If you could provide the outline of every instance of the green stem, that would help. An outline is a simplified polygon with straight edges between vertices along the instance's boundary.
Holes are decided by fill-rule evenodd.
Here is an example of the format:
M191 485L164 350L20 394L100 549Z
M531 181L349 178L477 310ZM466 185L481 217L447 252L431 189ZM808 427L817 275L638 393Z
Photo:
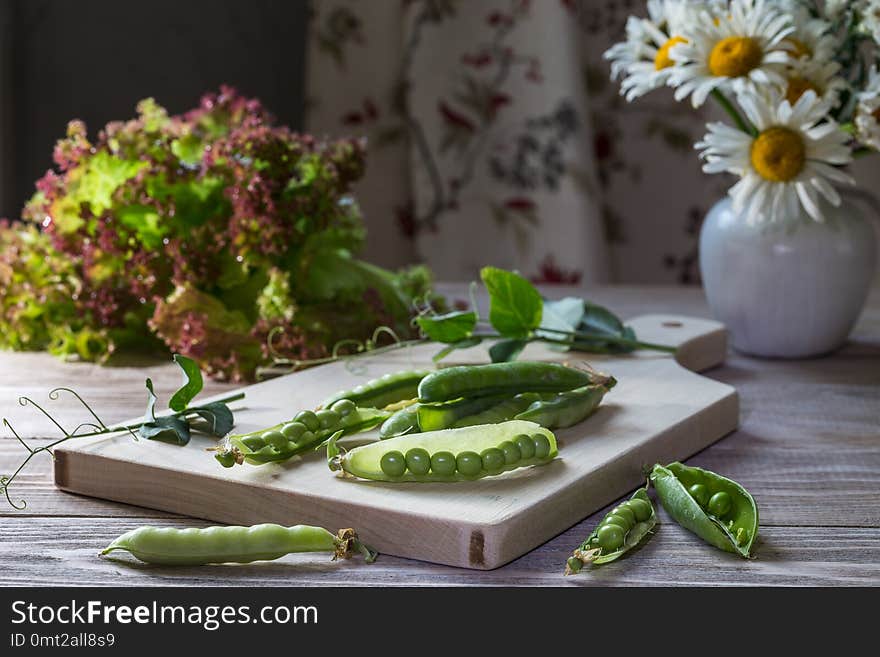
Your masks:
M634 349L642 349L660 351L667 353L675 353L678 349L672 346L643 342L619 337L609 336L600 336L580 334L581 345L585 347L590 346L585 342L598 342L614 344L625 347L630 347ZM572 341L542 337L537 337L532 339L534 341L540 341L567 346L579 351L589 351L589 348L585 349L578 349L578 340ZM568 335L572 335L571 333L553 330L555 332ZM541 328L542 331L549 330ZM580 335L576 333L574 335Z
M711 92L713 96L719 104L727 113L736 124L739 129L748 134L754 137L758 136L758 131L739 111L736 107L720 90L716 88Z

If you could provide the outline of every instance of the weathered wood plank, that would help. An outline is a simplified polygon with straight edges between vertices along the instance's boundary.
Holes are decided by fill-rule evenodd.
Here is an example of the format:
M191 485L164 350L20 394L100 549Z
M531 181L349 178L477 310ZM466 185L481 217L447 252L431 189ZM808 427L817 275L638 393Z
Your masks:
M590 586L594 585L639 586L669 585L784 586L880 586L880 529L851 528L843 529L769 527L762 530L755 560L748 561L716 550L667 520L661 511L661 526L649 543L626 558L575 577L562 577L565 559L597 519L592 518L505 567L492 571L472 571L383 556L370 566L359 561L332 562L324 555L291 555L278 561L255 564L174 568L146 566L125 555L113 561L98 556L98 551L117 535L136 526L131 520L105 519L99 522L89 519L0 519L0 585L132 585L335 586L460 585L495 586ZM180 526L178 522L158 520L151 524ZM191 520L187 525L204 526Z

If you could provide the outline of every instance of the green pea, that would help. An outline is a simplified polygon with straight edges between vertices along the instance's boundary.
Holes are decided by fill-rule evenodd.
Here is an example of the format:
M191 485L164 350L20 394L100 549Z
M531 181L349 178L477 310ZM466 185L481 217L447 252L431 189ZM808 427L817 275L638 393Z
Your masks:
M311 431L305 431L299 438L296 442L301 445L305 445L310 443L315 440L315 434Z
M567 561L567 565L571 573L575 574L579 572L583 566L583 562L579 558L572 556Z
M615 524L605 524L600 527L597 532L598 543L603 550L613 551L618 549L623 546L625 534L624 530Z
M632 510L624 503L614 508L611 513L622 516L627 522L630 527L634 526L636 519L634 511Z
M465 476L476 476L482 471L482 461L480 457L477 453L470 451L466 451L458 454L456 458L456 465L459 472Z
M524 434L520 434L513 439L514 444L519 448L523 459L532 459L535 455L535 444L530 437Z
M308 410L300 411L294 418L294 421L299 422L306 426L308 430L314 432L320 429L320 422L316 414L312 411Z
M296 442L307 431L307 427L303 424L299 422L292 422L282 425L281 432L287 439Z
M380 467L385 474L391 477L401 477L406 471L406 461L404 456L400 451L393 450L384 454L380 460Z
M431 470L435 473L442 476L450 476L454 474L456 470L456 458L451 452L445 451L435 452L431 457Z
M551 446L547 437L542 434L536 434L532 436L532 440L535 447L535 457L542 459L547 457L551 450Z
M691 496L700 506L700 507L705 509L709 499L709 493L707 487L702 484L694 484L688 488L688 491Z
M341 418L340 414L330 409L321 409L315 414L320 424L320 429L328 429L337 425Z
M505 464L510 465L517 463L522 457L522 453L519 447L511 441L503 441L498 447L503 452Z
M257 451L261 449L266 446L265 442L261 436L251 435L252 436L247 436L241 439L241 442L249 449L253 451Z
M730 495L727 493L722 491L717 493L716 493L709 499L708 506L709 513L717 517L722 518L731 510L732 502Z
M616 513L611 513L605 517L602 522L603 525L608 524L615 524L619 526L625 532L629 530L633 525L629 524L628 519Z
M503 470L505 463L505 455L503 451L497 448L486 448L481 454L482 469L483 469L490 473L497 473Z
M343 417L347 416L357 408L356 403L348 399L342 399L330 405L330 409L334 411Z
M431 457L427 450L420 448L412 448L406 452L405 457L406 467L414 474L419 475L423 475L428 473L431 467Z
M261 437L265 443L273 446L276 450L280 451L286 448L288 441L281 431L274 430L263 433Z
M627 504L634 514L637 521L639 522L643 522L649 519L652 514L652 508L649 502L638 498L628 500Z

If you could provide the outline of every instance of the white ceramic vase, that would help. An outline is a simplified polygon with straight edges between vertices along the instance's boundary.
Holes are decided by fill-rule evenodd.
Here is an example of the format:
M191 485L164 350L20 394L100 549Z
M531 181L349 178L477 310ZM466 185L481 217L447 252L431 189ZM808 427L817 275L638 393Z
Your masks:
M728 327L733 347L741 352L762 357L801 358L821 355L833 351L844 343L863 309L875 270L877 245L874 228L851 199L845 198L839 208L825 207L825 223L814 222L802 209L798 217L781 217L769 224L749 226L733 209L731 199L725 198L716 204L707 215L700 233L700 267L705 291L712 313Z

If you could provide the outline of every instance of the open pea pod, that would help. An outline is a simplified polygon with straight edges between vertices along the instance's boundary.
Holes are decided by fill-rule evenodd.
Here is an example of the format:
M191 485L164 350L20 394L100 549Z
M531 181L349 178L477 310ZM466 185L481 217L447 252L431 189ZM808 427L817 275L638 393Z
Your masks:
M565 574L576 574L587 564L601 565L616 560L648 538L657 524L656 513L645 488L639 488L630 499L614 508L609 512L580 546L576 548L566 562Z
M327 444L328 463L331 469L359 478L387 482L448 482L474 480L522 467L547 464L557 456L556 436L533 422L511 421L495 425L475 426L405 435L366 445L344 452L337 446L333 437Z
M655 465L650 476L662 506L678 523L712 545L724 551L750 558L753 545L758 532L758 508L751 494L737 482L710 471L673 462L666 466Z
M390 416L390 412L372 408L358 408L349 400L339 400L331 408L313 412L308 410L298 413L292 420L250 433L229 436L214 457L225 467L245 463L256 465L285 461L302 453L313 451L329 440L334 434L345 435L357 433L375 427Z

